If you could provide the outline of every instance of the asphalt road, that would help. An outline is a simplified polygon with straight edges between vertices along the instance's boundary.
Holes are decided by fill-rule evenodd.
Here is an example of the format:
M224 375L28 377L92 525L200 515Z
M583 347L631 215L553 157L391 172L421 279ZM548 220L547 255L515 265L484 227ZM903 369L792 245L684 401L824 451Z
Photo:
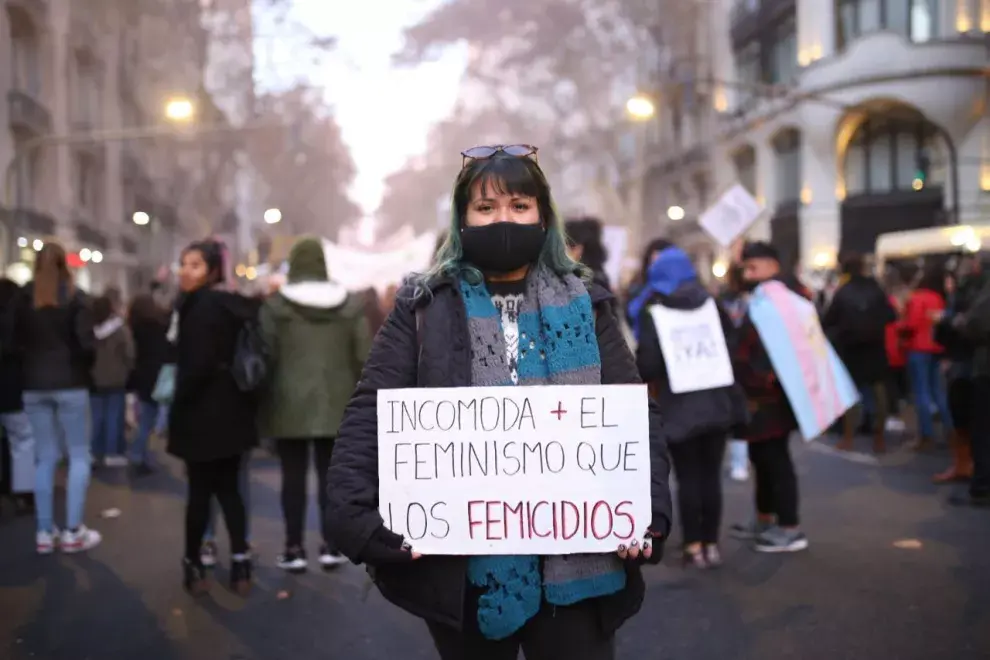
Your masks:
M643 611L620 632L618 657L680 660L951 659L990 658L990 512L947 507L947 490L929 485L928 477L946 459L895 452L880 465L838 457L818 446L798 451L805 525L812 543L809 552L788 556L759 555L735 540L725 542L726 567L704 574L682 571L672 551L663 566L648 569L649 592ZM104 534L104 543L88 555L37 557L33 551L33 520L4 518L0 524L0 658L184 660L322 658L357 660L394 657L409 660L436 658L422 624L369 592L363 570L349 565L330 575L315 571L301 577L282 575L271 563L282 542L276 465L259 457L252 470L252 535L261 553L257 590L246 600L217 587L205 600L195 602L181 590L179 565L184 485L179 467L165 458L165 469L131 487L120 469L95 479L89 500L90 524ZM727 484L727 524L748 514L751 485ZM114 506L123 512L118 519L99 519L100 512ZM312 532L309 543L314 552L319 538Z

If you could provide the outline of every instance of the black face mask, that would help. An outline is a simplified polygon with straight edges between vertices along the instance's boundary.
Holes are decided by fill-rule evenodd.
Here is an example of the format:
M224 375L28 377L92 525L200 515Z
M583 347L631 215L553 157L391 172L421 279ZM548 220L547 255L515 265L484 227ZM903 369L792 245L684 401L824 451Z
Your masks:
M496 222L485 226L467 227L461 230L461 238L464 260L486 273L509 273L536 262L542 250L547 235L542 224L521 224L510 222Z

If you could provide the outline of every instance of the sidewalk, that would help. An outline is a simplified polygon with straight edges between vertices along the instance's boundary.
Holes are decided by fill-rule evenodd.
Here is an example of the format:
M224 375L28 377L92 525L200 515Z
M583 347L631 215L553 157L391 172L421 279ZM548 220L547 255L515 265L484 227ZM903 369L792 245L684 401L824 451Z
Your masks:
M706 575L680 569L673 540L664 566L648 569L649 595L643 610L620 634L618 657L666 660L836 660L865 658L974 660L990 656L990 520L988 512L944 506L948 491L929 485L930 474L942 466L943 456L896 460L878 466L853 462L827 453L797 449L804 513L812 549L794 556L760 556L735 540L725 540L725 568ZM11 659L178 660L331 658L340 660L436 658L422 623L388 605L367 583L363 570L349 564L330 576L314 569L304 576L286 576L272 566L282 542L277 466L272 459L258 457L252 471L252 536L260 551L257 588L246 601L225 590L226 540L221 532L221 567L211 596L196 602L182 592L180 580L184 484L178 464L164 457L162 472L129 485L122 470L105 470L90 489L89 523L104 534L104 543L89 555L35 557L32 520L4 518L0 523L0 655ZM748 514L752 485L726 482L726 526ZM309 548L317 547L316 515L311 506ZM119 519L100 519L98 513L113 506L122 510Z

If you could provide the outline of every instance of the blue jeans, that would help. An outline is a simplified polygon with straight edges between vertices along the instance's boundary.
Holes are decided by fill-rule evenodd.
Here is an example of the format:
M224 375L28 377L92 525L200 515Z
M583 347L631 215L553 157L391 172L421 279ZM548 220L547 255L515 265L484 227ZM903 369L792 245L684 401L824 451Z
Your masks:
M949 429L953 428L951 415L948 404L946 387L939 369L939 358L931 353L911 352L908 356L908 370L921 437L929 439L934 438L934 423L932 413L933 404L937 408L944 428Z
M86 495L90 479L89 393L83 390L25 391L23 397L25 410L30 420L35 439L37 463L35 487L37 531L53 532L53 506L55 471L62 452L63 443L69 460L66 500L66 527L73 530L82 524Z
M137 432L131 447L131 464L149 464L148 444L151 433L157 430L160 417L160 405L155 402L140 401Z
M249 468L250 458L250 451L242 457L240 464L239 479L239 490L244 504L246 525L245 528L245 538L250 542L250 472ZM215 538L215 530L218 512L218 506L215 497L210 503L209 519L206 531L204 535L204 542L212 542Z
M98 459L110 455L119 455L123 449L119 446L125 418L126 392L122 390L116 391L95 393L91 395L92 427L92 455Z

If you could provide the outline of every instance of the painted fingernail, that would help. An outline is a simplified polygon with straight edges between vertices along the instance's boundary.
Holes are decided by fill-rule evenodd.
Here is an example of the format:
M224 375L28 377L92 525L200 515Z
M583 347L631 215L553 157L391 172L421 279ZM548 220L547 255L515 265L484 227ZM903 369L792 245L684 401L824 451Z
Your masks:
M635 541L635 540L631 542L631 546L638 546L638 541Z
M651 549L650 548L650 544L648 543L644 543L643 546L643 551Z
M617 549L621 552L626 550L626 546L624 545L620 545Z

